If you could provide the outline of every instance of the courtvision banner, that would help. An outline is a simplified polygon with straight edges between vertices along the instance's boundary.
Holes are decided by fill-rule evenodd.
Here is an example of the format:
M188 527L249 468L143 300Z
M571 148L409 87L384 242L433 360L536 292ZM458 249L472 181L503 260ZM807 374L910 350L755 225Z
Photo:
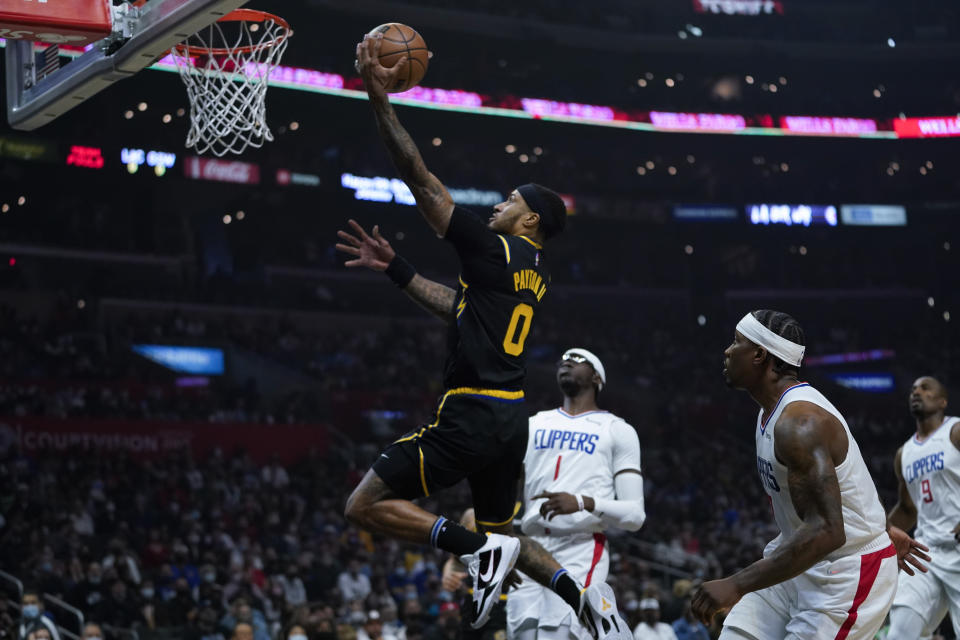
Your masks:
M18 450L27 455L42 453L64 454L73 451L92 453L124 453L139 458L154 458L185 450L198 457L203 457L219 446L227 456L237 449L244 449L258 463L268 462L275 453L285 462L292 462L313 448L326 449L329 434L323 425L274 425L241 423L185 423L149 421L62 419L19 417L0 420L0 455Z

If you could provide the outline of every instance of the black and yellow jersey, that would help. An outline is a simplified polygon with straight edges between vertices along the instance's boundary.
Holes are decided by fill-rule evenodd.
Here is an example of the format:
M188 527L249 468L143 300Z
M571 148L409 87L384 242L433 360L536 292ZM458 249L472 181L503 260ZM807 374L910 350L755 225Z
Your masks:
M531 328L537 306L545 294L550 281L541 245L526 237L497 234L469 210L455 207L445 237L455 248L462 264L455 306L455 319L450 325L448 335L448 355L445 367L444 382L447 389L470 387L514 391L522 390L526 371L525 360L525 343Z

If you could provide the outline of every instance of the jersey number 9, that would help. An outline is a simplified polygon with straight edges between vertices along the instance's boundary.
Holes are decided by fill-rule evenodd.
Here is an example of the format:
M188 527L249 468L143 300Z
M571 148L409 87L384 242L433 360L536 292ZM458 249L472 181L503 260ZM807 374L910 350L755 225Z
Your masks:
M503 349L508 355L517 356L521 355L524 348L524 344L531 327L534 313L533 309L529 304L521 303L514 308L503 342ZM522 320L522 326L519 326Z

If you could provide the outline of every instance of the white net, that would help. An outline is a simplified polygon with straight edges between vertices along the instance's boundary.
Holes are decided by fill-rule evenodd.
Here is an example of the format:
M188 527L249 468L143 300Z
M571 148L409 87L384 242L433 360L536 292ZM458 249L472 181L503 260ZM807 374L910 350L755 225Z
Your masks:
M278 64L292 33L287 25L274 20L270 16L253 18L253 13L240 10L230 15L245 15L253 19L229 19L215 22L171 51L188 93L191 123L185 146L201 154L209 152L219 157L228 153L241 154L249 147L260 148L267 141L273 141L273 135L266 123L266 95L270 72Z

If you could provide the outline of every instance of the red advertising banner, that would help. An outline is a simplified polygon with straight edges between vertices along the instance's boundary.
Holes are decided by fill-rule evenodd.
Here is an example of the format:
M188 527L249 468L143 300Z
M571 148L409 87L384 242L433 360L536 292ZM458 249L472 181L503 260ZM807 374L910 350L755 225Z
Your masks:
M85 45L105 38L112 33L112 24L110 10L110 3L103 0L40 0L35 2L31 0L9 0L2 3L2 17L0 17L0 37L13 40L24 40L39 41L52 44L64 44Z
M185 176L194 179L216 181L243 184L260 184L260 173L258 165L246 162L205 158L195 156L191 156L186 158L183 164Z
M77 145L72 145L66 160L66 164L69 165L93 169L101 169L104 165L104 160L101 149L97 147L89 147Z
M316 424L292 425L189 423L113 420L59 420L44 418L0 418L0 456L12 447L18 448L26 455L43 452L66 453L77 449L102 454L123 453L140 458L158 457L186 449L199 459L219 447L226 455L243 448L258 463L268 462L275 453L286 463L293 462L314 447L324 451L329 441L328 428Z
M894 130L898 138L954 137L960 136L960 117L947 116L949 117L910 118L893 119Z
M782 130L805 135L823 135L854 136L875 133L878 129L877 122L871 119L836 117L786 116L780 118L780 126Z

